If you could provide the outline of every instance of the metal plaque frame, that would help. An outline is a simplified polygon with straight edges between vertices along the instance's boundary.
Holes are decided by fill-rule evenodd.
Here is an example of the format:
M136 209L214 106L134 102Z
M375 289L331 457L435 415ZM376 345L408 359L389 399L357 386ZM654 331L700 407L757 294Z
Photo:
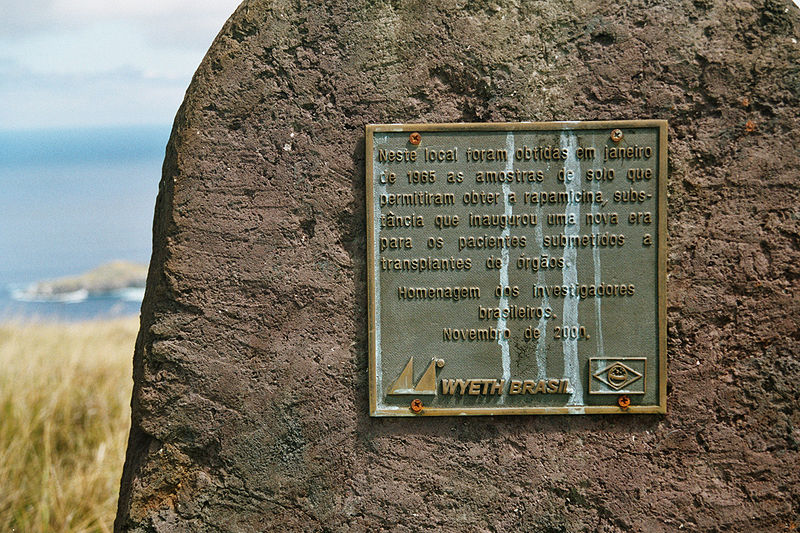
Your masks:
M369 361L369 415L378 417L411 416L575 414L618 414L622 413L655 414L666 414L667 380L666 274L667 256L667 120L640 120L494 123L390 124L370 124L366 126L366 206ZM518 406L486 405L437 407L427 406L409 390L401 389L401 376L394 385L400 393L407 393L409 402L402 405L389 405L381 400L383 391L378 391L378 373L382 371L376 356L381 348L378 333L381 327L376 318L376 299L380 290L376 283L377 246L375 240L375 218L380 208L376 206L375 139L376 134L418 133L459 134L463 132L495 132L499 134L518 134L526 132L579 132L583 130L596 130L633 132L642 128L655 129L657 137L657 180L654 185L657 196L654 208L657 215L655 235L657 283L655 287L657 353L650 356L657 358L655 374L647 377L647 382L657 381L656 402L646 405L638 405L634 395L632 404L627 396L617 404L591 405L554 405ZM614 395L639 393L633 390L592 392L591 385L587 383L585 394L599 394L593 398L609 398ZM435 380L437 364L443 365L444 361L434 358L418 361L418 367L427 366L426 375L432 372ZM601 358L609 360L639 359L635 357ZM593 356L589 365L593 365L598 358ZM418 380L418 386L428 378L424 377ZM413 356L407 366L412 367ZM388 389L384 380L382 389ZM411 372L407 367L403 373Z

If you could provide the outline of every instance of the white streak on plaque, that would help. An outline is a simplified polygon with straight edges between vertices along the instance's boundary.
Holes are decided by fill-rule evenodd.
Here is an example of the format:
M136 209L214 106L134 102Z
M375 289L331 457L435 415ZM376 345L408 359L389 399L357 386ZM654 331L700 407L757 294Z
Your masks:
M497 326L498 336L498 343L501 349L503 379L507 381L510 379L510 353L508 341L502 333L506 328L506 321L501 312L501 316L498 320ZM508 247L503 247L501 254L500 285L506 288L509 284L508 270L509 264L509 251ZM513 174L514 137L513 132L507 132L506 137L506 150L509 155L507 161L505 169L507 175ZM509 201L510 186L506 180L502 184L504 204L504 213L508 221L511 220L513 208ZM508 297L504 292L499 305L502 310L508 309ZM504 240L510 236L510 228L507 223L501 234ZM505 397L501 396L501 404Z
M602 322L602 298L594 298L595 302L596 326L596 331L597 355L602 358L604 355L604 348ZM601 283L601 270L600 247L593 247L593 253L594 275L594 286L599 287ZM592 188L596 196L600 190L600 185L599 180L594 179L592 183ZM598 204L593 201L591 210L593 215L598 215ZM599 228L596 222L598 218L595 216L592 217L594 224L592 228L593 233L595 228Z
M580 194L580 167L575 156L576 138L574 134L563 131L560 135L560 147L567 150L569 155L565 161L565 174L564 181L567 194L573 196L567 203L565 209L566 225L564 231L568 242L570 237L579 235L580 225L580 201L572 201ZM567 405L581 404L583 400L582 382L580 376L580 367L578 359L578 338L562 338L564 361L564 375L569 379L572 390ZM577 248L566 244L563 254L565 264L562 274L563 284L569 287L574 287L578 282ZM564 299L563 307L562 326L568 331L579 326L578 313L579 296L570 292ZM575 223L570 225L571 216ZM567 176L572 172L571 179Z
M537 342L536 353L537 379L542 380L547 378L547 354L546 350L547 330L547 322L548 318L543 314L537 325L540 336ZM542 203L538 202L536 208L537 223L535 227L535 232L536 242L538 243L540 257L544 252L544 239L542 226L544 219L541 204ZM537 286L541 287L545 285L544 269L539 268L537 272ZM532 191L538 194L542 192L542 187L541 182L536 181L532 186ZM542 300L541 307L546 309L549 305L549 298L546 291ZM547 175L551 175L551 165L549 161L546 166L547 170Z

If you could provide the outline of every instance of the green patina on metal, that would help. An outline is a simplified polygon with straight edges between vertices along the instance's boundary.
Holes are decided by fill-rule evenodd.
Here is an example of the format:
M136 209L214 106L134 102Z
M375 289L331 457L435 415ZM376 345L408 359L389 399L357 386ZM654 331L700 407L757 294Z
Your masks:
M366 127L368 268L370 337L370 412L376 416L535 414L664 413L666 408L666 199L667 123L659 120L531 123L370 125Z

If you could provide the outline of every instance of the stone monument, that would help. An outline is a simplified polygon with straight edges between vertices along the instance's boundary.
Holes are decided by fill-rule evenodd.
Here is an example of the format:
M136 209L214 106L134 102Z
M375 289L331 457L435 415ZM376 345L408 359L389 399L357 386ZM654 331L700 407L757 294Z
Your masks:
M226 23L191 81L168 142L153 224L153 250L135 353L132 421L115 531L147 531L792 531L800 514L800 336L800 149L800 11L790 0L635 0L617 3L542 1L283 1L246 0ZM421 377L430 361L435 377L455 366L420 357L406 375L399 355L379 393L397 392L404 417L370 417L370 317L367 173L373 162L366 125L554 122L656 120L668 123L665 168L665 415L656 394L649 415L616 399L644 369L635 358L593 369L613 391L602 414L425 416L431 391ZM574 386L555 368L527 391L554 393L544 400L558 406ZM505 379L503 368L492 374L459 377Z

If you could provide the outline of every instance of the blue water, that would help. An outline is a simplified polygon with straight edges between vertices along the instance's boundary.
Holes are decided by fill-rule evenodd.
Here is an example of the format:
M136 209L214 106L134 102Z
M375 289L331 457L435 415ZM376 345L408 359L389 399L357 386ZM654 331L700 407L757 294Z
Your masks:
M135 314L139 312L140 302L119 296L92 297L76 303L16 301L12 296L12 291L37 281L82 273L108 261L119 259L145 263L150 259L152 218L169 126L27 131L0 131L0 320L18 317L73 320Z

